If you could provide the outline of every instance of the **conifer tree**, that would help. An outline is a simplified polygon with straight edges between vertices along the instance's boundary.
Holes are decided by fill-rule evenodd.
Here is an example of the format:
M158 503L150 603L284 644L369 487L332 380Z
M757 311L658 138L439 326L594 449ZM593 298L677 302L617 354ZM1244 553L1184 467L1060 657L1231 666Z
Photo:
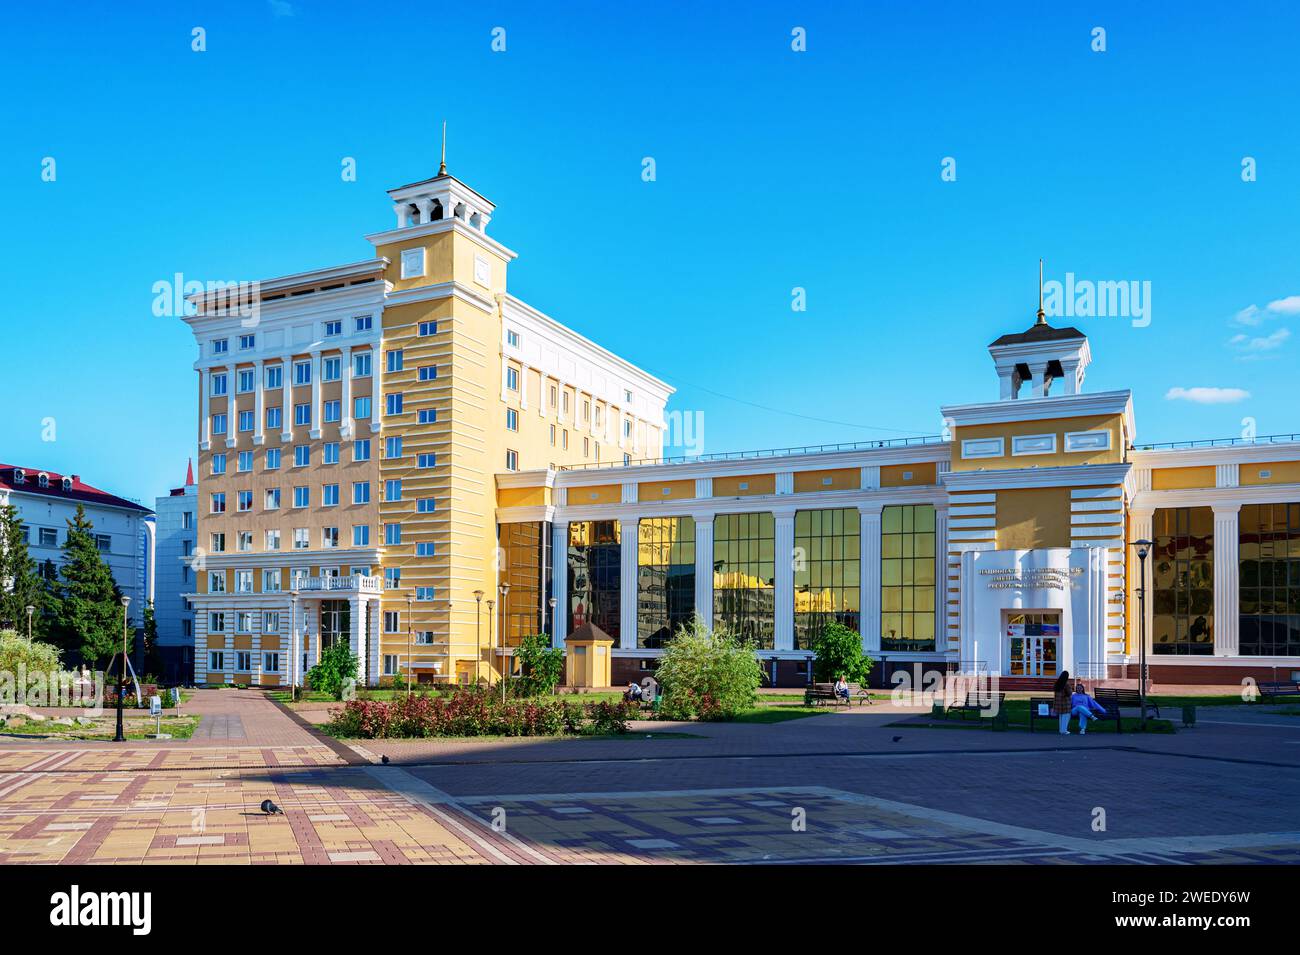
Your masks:
M109 568L101 557L93 533L93 524L87 519L83 506L78 505L75 516L67 521L68 531L64 547L64 561L60 572L61 580L57 588L57 605L54 612L56 642L66 651L79 652L84 662L93 666L107 663L121 644L123 609L120 602L120 593Z
M27 606L36 607L31 621L32 639L38 639L44 632L44 611L47 603L46 590L37 572L37 564L30 554L22 523L15 505L7 504L0 507L0 628L11 628L26 637L27 631Z

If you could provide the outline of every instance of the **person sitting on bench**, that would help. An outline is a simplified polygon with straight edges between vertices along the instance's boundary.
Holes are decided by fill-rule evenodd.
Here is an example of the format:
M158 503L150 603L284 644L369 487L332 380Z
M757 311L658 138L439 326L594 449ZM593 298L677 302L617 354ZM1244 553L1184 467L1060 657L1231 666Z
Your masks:
M1098 719L1097 713L1105 714L1105 710L1086 690L1082 683L1077 683L1071 699L1070 715L1079 718L1079 735L1086 735L1088 723ZM1066 724L1068 730L1068 718Z
M850 698L850 689L848 684L845 680L842 674L838 676L834 685L834 691L837 697L841 698L847 702Z
M627 702L641 702L642 698L642 688L634 681L629 683L628 687L624 694L624 700Z

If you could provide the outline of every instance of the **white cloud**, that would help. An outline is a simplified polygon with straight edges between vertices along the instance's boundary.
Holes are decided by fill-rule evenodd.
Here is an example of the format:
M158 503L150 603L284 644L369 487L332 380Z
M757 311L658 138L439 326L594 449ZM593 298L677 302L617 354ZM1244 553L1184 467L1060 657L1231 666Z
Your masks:
M1201 404L1218 404L1235 403L1250 398L1250 393L1244 389L1198 386L1189 388L1177 387L1170 388L1165 395L1165 400L1183 400Z
M1244 351L1254 353L1273 350L1283 344L1291 336L1289 329L1281 328L1271 334L1266 336L1252 338L1245 335L1235 335L1231 342Z
M1300 295L1292 295L1271 301L1263 309L1253 303L1234 314L1232 321L1236 324L1248 326L1256 326L1268 320L1282 316L1300 315Z

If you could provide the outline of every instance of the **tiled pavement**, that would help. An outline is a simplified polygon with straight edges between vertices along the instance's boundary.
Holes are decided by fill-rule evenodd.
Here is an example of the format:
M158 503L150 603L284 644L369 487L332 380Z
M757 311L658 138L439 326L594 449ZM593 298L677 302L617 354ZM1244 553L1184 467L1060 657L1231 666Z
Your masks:
M769 726L692 727L699 739L436 744L367 742L363 755L393 754L395 765L354 765L252 690L202 692L188 708L212 724L205 736L188 742L42 745L0 742L0 862L174 863L306 863L809 862L1300 862L1300 810L1292 796L1300 780L1300 722L1246 727L1229 720L1169 738L1072 738L889 727L899 714L828 716ZM257 807L269 797L284 813L267 817ZM1106 829L1094 831L1100 809Z

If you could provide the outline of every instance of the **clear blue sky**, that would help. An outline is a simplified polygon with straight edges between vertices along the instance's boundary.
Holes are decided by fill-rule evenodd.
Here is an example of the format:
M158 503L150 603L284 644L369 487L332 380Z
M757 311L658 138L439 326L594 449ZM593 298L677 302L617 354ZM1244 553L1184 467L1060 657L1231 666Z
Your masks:
M386 189L435 172L440 120L450 123L449 169L498 204L490 233L521 254L509 273L512 292L679 387L673 406L704 413L706 452L935 433L941 404L997 397L987 342L1033 321L1039 255L1050 278L1150 281L1152 324L1142 329L1119 317L1074 320L1093 339L1089 389L1134 388L1140 441L1236 435L1249 415L1261 434L1300 431L1294 388L1300 269L1297 14L1292 4L1178 4L758 3L736 14L703 4L248 3L48 4L7 9L0 64L5 145L0 155L6 358L0 389L0 460L69 473L146 503L180 481L196 442L192 337L180 320L152 316L152 284L178 271L198 280L262 278L367 258L363 234L392 225ZM1241 389L1207 393L1217 404L1167 398L1171 389ZM207 53L190 52L194 26L206 28ZM344 156L357 158L358 182L341 181ZM790 50L793 27L807 28L807 52ZM793 287L807 289L807 312L790 310ZM42 158L57 160L57 181L41 182ZM940 181L944 156L957 160L957 181ZM1255 157L1259 180L1242 182L1241 161ZM657 160L657 182L641 181L644 156ZM1091 51L1093 27L1105 27L1107 52ZM495 26L506 28L506 53L490 50ZM57 440L42 441L44 418L56 419Z

